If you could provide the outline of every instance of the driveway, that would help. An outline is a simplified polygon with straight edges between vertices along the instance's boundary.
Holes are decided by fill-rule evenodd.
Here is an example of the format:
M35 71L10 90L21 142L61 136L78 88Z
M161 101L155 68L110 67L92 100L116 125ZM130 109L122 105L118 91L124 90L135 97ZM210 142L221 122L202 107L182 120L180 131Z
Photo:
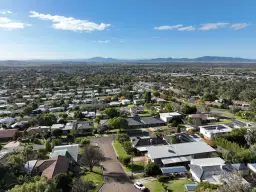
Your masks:
M139 192L139 190L135 189L132 183L123 170L122 167L117 159L112 145L112 142L114 139L113 135L109 137L107 137L93 138L92 141L98 143L99 146L106 158L106 160L101 164L103 165L105 169L103 173L104 177L104 181L105 183L102 188L100 192Z

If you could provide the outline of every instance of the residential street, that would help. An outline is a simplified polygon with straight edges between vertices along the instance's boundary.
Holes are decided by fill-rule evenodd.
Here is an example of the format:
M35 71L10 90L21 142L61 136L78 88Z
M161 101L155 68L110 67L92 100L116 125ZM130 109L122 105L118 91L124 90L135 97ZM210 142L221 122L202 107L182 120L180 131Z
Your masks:
M139 192L133 185L133 184L126 175L116 157L114 150L112 146L112 142L114 139L113 135L109 137L104 137L96 138L92 139L92 141L97 143L107 159L107 160L102 163L105 169L103 175L104 173L104 179L105 183L102 188L100 192Z

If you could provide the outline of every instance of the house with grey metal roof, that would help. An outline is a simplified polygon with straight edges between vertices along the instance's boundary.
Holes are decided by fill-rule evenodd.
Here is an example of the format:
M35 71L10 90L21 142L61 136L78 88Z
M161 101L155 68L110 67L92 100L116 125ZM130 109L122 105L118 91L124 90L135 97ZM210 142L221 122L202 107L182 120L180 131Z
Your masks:
M152 160L150 161L154 162L159 165L164 166L168 165L187 164L189 163L191 159L204 158L210 157L215 150L210 146L204 142L198 142L182 143L169 145L157 146L153 146L147 147L148 153L148 157Z
M189 164L191 174L193 179L198 182L205 181L206 181L212 184L220 184L220 185L224 183L223 177L222 176L227 173L232 173L230 172L238 171L236 167L231 164L225 164L225 162L223 159L219 158L207 158L203 159L200 159L192 160L190 166ZM242 182L246 182L245 180Z

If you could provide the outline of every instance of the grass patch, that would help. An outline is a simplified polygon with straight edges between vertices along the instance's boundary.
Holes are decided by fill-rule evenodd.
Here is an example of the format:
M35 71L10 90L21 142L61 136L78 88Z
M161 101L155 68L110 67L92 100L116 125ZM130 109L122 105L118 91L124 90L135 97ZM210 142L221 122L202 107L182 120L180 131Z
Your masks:
M184 185L186 184L190 184L194 183L192 181L185 178L181 178L181 179L174 180L168 181L170 182L163 184L168 187L168 190L170 190L174 192L178 192L183 191L185 190Z
M125 150L121 144L122 143L119 143L116 139L113 143L114 149L116 153L117 156L124 156L128 155Z
M163 192L167 191L163 188L162 183L161 183L158 181L151 181L153 182L146 183L145 186L151 190L149 191L156 192Z
M85 172L85 175L80 178L84 181L92 181L96 186L96 188L92 190L89 190L89 192L97 192L100 188L103 183L103 178L102 173L103 175L102 169L98 167L94 167L93 170L93 172Z
M9 143L10 142L0 142L0 144L2 147Z
M124 164L123 167L126 173L127 172L133 172L131 171L136 172L140 172L144 171L144 163L140 161L135 162L131 163L130 164L126 166Z

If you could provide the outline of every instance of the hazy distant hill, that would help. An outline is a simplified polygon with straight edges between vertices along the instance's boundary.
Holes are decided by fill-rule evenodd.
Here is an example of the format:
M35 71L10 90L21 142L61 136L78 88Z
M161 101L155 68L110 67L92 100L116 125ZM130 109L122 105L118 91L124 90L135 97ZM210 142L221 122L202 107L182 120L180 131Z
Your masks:
M242 58L228 57L208 56L202 56L204 57L192 58L194 59L186 58L170 58L172 57L164 58L140 59L118 59L112 58L96 57L85 59L57 59L53 60L47 59L21 60L23 61L16 60L12 60L0 61L0 65L5 65L9 66L18 65L26 64L24 65L39 63L43 65L45 63L54 63L52 64L59 63L57 64L69 62L94 63L132 63L136 62L141 63L170 63L174 62L195 63L199 63L203 62L210 63L222 63L220 62L227 63L256 63L256 59L248 59Z
M246 59L242 58L226 57L208 56L202 56L204 57L193 58L195 59L183 58L172 58L170 57L166 58L162 58L144 59L131 60L125 59L123 60L111 58L95 57L94 58L86 59L83 61L92 62L161 62L159 63L164 62L255 62L256 60Z

